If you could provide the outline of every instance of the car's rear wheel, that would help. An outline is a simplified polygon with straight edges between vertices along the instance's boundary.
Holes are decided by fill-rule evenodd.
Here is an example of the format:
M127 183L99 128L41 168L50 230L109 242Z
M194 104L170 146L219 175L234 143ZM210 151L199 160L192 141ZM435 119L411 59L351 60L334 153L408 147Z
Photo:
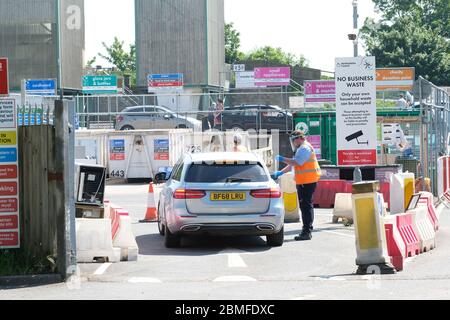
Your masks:
M180 247L181 243L181 237L170 232L169 228L165 227L165 246L168 248L176 248Z
M283 245L284 241L284 226L279 232L271 235L268 235L266 236L267 240L267 245L273 247L279 247Z
M233 125L232 128L233 131L243 131L245 130L241 127L237 125Z
M122 126L121 131L126 131L135 130L135 128L129 125L127 125L123 127Z
M162 222L161 215L161 206L159 203L158 208L158 230L160 235L163 236L165 235L165 228Z

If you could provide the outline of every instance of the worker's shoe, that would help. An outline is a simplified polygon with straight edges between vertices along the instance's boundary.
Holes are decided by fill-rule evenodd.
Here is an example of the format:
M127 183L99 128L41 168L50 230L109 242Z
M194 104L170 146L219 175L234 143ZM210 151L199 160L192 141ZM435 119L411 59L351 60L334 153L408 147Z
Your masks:
M307 232L302 232L300 235L295 237L295 241L307 241L312 240L312 236L311 232L309 232L305 231Z

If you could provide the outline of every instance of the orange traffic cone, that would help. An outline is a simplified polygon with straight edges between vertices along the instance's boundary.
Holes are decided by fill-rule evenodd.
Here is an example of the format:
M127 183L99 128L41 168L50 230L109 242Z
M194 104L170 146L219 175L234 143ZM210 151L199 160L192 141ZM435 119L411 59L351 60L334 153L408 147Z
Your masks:
M157 222L158 218L157 217L157 210L155 204L154 191L153 187L153 183L151 182L149 186L148 198L147 205L147 209L145 219L139 221L142 223L155 222Z

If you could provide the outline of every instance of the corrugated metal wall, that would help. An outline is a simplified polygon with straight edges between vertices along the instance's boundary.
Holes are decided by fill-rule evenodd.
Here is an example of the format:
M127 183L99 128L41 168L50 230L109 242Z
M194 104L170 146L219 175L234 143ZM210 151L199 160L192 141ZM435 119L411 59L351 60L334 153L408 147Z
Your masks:
M63 87L70 89L81 89L81 79L83 75L85 47L85 33L84 4L84 0L62 0L61 20L62 42L63 80ZM81 17L80 25L80 29L74 27L72 18L75 13L70 6L77 6L80 10Z
M226 78L225 69L225 41L224 0L208 0L208 40L209 68L208 66L209 74L209 85L218 86L223 85Z
M57 23L56 0L0 0L0 56L9 57L10 77L10 86L12 91L20 91L21 79L57 78ZM80 30L66 30L62 27L63 48L63 71L65 80L63 87L79 89L82 75L84 44L84 0L63 0L61 12L65 14L68 5L74 4L80 7L83 19ZM66 28L66 22L61 25ZM64 22L66 17L61 16Z
M186 85L214 85L219 83L219 69L224 70L224 54L218 53L220 49L224 51L224 9L223 0L136 0L136 34L138 65L138 84L145 87L147 74L172 73L183 73ZM222 44L220 48L216 48L217 44Z

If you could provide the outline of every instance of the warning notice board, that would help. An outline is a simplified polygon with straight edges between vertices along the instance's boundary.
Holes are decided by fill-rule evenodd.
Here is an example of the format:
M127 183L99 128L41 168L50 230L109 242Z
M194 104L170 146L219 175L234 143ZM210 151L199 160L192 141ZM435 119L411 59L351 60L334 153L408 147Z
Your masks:
M19 203L19 176L18 155L17 132L16 109L15 100L11 99L0 99L0 249L11 249L20 248L20 226Z

